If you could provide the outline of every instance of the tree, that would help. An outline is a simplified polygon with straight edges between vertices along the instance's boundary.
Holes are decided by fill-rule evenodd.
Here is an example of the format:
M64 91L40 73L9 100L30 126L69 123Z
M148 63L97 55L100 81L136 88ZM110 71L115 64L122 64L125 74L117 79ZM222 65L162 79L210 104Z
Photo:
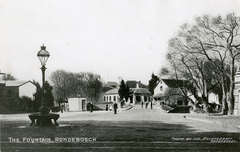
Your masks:
M73 97L77 97L78 91L78 84L79 84L77 79L77 75L73 74L74 73L69 73L63 70L57 70L51 73L50 79L53 84L53 93L54 97L58 102L60 99L66 101L68 98Z
M44 101L45 99L48 107L49 109L50 107L50 109L54 107L54 98L52 92L53 88L48 82L47 80L45 83L45 88Z
M52 81L53 85L53 94L55 99L59 102L63 100L64 101L68 100L68 98L77 97L85 97L89 100L94 102L98 102L100 98L100 96L102 92L102 82L100 76L92 73L86 73L80 72L82 73L77 73L67 72L63 70L59 70L55 71L51 74L50 79Z
M121 100L125 99L127 101L129 97L130 93L130 89L128 85L125 84L124 80L122 80L120 86L120 87L118 91L120 97L120 101Z
M36 88L36 92L34 94L34 102L33 100L34 104L34 112L38 112L40 107L42 103L42 89L39 83L33 80L34 85L35 83Z
M5 81L12 81L16 80L16 78L10 74L5 74L5 76L4 74L2 79Z
M178 103L177 103L178 101L185 102L186 102L186 103L184 104L188 105L187 104L186 100L185 101L185 96L184 96L179 88L167 88L165 92L164 93L165 100L168 102L167 104L172 107L176 106Z
M120 97L121 103L121 108L124 104L123 98L124 99L126 100L124 101L128 101L128 99L130 94L130 90L129 86L125 84L124 80L122 80L120 86L119 91L118 89L118 93Z
M159 75L160 77L165 76L169 76L171 74L170 69L166 67L162 67L160 70Z
M130 93L130 89L128 85L126 85L125 90L125 94L124 95L125 101L129 101L128 100Z
M42 88L39 83L33 80L34 85L35 83L36 89L36 93L34 93L34 97L36 99L32 102L34 102L34 111L39 111L40 106L41 108L42 102L42 94L43 96ZM54 100L52 92L53 87L47 82L49 81L45 81L45 87L44 100L48 101L47 102L47 104L48 108L51 108L55 105L52 104L54 104Z
M203 66L204 66L205 58L202 56L194 54L188 53L190 51L184 47L184 42L180 41L180 39L176 38L174 38L169 41L169 53L167 54L167 58L170 63L172 66L174 73L172 76L177 80L184 79L188 80L188 84L184 86L180 87L179 87L184 95L191 103L195 105L198 104L193 101L190 97L192 94L199 102L204 104L205 110L207 110L208 102L208 100L207 95L208 95L207 90L206 80L205 78ZM191 94L188 93L190 92Z
M159 80L158 76L154 75L154 73L152 73L151 78L149 81L148 88L152 96L153 94L154 96L154 90Z
M28 112L32 112L33 110L33 103L32 99L26 96L21 96L23 97L20 97L19 101L18 110L21 111Z
M120 100L122 101L125 95L125 91L126 87L124 80L122 80L120 86L119 90L118 91L119 97L120 95Z
M199 73L200 77L195 77L193 80L198 83L197 78L201 81L202 88L200 88L194 83L202 93L206 92L208 84L206 76L203 70L201 70L203 66L206 62L210 62L214 68L218 70L217 74L219 79L215 81L221 81L222 98L223 108L224 110L226 103L226 95L229 91L229 113L232 114L233 112L234 99L233 95L234 85L234 77L236 70L235 62L239 59L240 51L240 42L238 41L240 37L240 18L235 16L234 14L228 14L224 20L221 16L214 17L204 16L200 17L196 17L195 24L192 25L184 24L179 32L178 36L170 40L170 49L175 50L175 54L179 54L183 58L182 60L185 65L185 69L187 69L189 75L196 73ZM229 77L230 83L229 88L226 88L226 81ZM194 71L195 65L199 69ZM201 60L196 60L199 58Z
M94 103L98 102L100 98L100 96L102 92L102 83L100 79L100 76L99 75L95 75L92 73L85 73L84 77L85 81L84 80L83 85L84 87L82 89L84 92L87 98Z

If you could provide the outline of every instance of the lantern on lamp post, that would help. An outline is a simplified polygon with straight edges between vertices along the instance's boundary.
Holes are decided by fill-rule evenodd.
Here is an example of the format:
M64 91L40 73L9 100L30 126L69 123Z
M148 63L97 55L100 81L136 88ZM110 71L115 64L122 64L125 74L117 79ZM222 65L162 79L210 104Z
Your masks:
M48 51L46 50L46 46L44 46L44 43L42 47L41 45L41 49L38 53L37 56L39 59L41 63L42 67L41 66L42 74L42 104L40 108L40 110L39 108L41 114L48 114L49 112L49 108L47 106L46 100L44 99L45 93L45 72L46 68L45 66L48 59L50 55Z
M45 72L46 68L45 66L48 59L50 55L48 51L46 50L46 46L42 45L44 46L41 46L41 50L38 52L37 56L39 59L41 63L42 67L41 66L42 74L42 103L40 109L40 113L36 113L28 115L31 121L31 124L29 125L33 125L37 124L39 126L51 126L52 124L52 118L54 121L56 126L57 125L58 125L57 121L59 117L59 114L49 113L49 108L47 106L47 102L44 98L45 94ZM35 123L36 121L37 119L37 123Z

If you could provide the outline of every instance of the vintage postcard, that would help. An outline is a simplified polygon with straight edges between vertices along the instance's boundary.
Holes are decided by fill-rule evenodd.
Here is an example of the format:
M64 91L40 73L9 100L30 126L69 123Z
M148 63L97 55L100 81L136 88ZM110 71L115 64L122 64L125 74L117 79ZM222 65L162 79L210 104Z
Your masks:
M0 152L79 152L104 152L108 151L119 152L207 152L240 151L240 4L240 0L40 0L0 0L0 7Z

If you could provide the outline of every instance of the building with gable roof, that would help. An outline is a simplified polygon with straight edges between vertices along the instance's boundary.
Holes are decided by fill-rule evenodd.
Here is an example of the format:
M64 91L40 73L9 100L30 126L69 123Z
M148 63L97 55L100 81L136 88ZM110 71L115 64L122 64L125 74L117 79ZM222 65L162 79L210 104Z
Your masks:
M149 102L151 94L147 88L147 86L143 84L139 81L135 81L131 80L132 81L126 81L126 86L128 86L130 90L130 94L129 101L130 103L135 104L143 102ZM104 93L103 100L105 102L110 102L108 103L117 102L119 105L117 106L120 106L121 102L120 101L120 97L118 93L119 85L118 86L109 90Z
M19 105L19 99L24 96L31 98L33 101L34 96L33 95L36 91L36 86L30 81L4 81L0 82L0 97L1 107L0 112L4 111L8 109L16 109L17 111L17 105ZM4 105L6 106L3 106Z
M150 100L150 98L151 94L147 88L148 87L140 82L142 81L136 81L132 80L130 81L126 81L126 85L129 87L130 91L130 99L129 97L130 103L135 104L139 104L143 102L149 102Z
M130 103L136 104L149 102L150 100L151 93L150 92L147 88L142 88L138 85L142 83L141 82L137 83L136 82L136 87L134 88L130 88L132 92L133 93L129 96L132 96L132 102Z
M185 85L187 81L185 80L168 79L167 79L160 79L160 80L157 84L154 90L154 98L160 99L161 98L162 98L165 92L168 88L177 88L181 86L184 86Z
M178 88L185 85L187 82L186 80L182 80L170 79L160 79L156 86L154 90L154 93L153 97L155 101L161 101L161 103L156 103L159 104L164 104L166 101L164 103L165 97L164 95L166 91L168 88ZM179 99L176 104L179 105L184 105L184 102Z
M119 87L118 83L114 82L107 82L105 86L103 88L103 93L104 91L103 97L103 101L106 102L114 102L119 101L119 97L118 92Z
M114 88L118 88L119 86L120 85L116 82L107 82L107 86Z
M165 101L165 97L164 95L165 91L169 88L177 88L186 86L188 82L189 81L181 79L179 80L173 79L169 79L165 78L167 79L160 79L160 80L157 84L154 90L154 96L153 96L155 101L160 101L161 103L159 104L167 102L168 104L168 101ZM208 100L210 104L214 104L219 105L219 98L217 94L210 92L209 92L208 96ZM176 105L185 105L189 103L185 101L182 100L184 99L178 99L180 100L176 100ZM192 94L188 97L191 98L194 102L198 102L197 101ZM219 107L216 107L216 112L218 108Z
M136 87L138 83L139 88L147 88L147 86L141 83L141 81L128 80L127 82L126 80L126 86L127 86L131 89L137 88Z
M105 91L104 97L104 101L107 102L118 102L120 98L118 92L118 88L114 88L110 90L106 92Z

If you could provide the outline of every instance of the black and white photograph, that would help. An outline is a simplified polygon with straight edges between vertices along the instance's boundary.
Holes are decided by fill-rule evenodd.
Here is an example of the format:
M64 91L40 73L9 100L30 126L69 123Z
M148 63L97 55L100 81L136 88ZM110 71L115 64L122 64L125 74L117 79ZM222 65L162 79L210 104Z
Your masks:
M151 152L240 152L240 0L235 0L0 0L0 152Z

